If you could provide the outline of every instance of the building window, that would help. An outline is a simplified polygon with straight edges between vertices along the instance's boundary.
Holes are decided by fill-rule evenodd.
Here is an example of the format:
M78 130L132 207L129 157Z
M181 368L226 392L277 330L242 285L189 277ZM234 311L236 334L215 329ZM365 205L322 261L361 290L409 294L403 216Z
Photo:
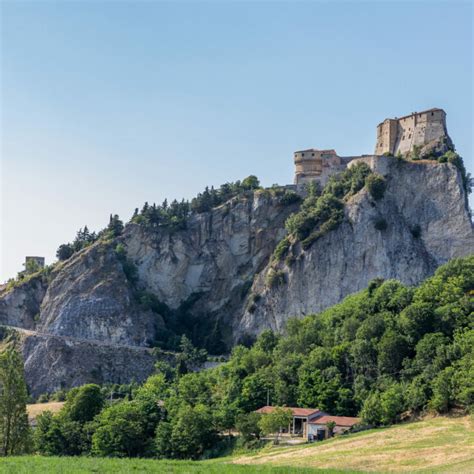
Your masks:
M314 153L312 153L312 156L314 156Z
M304 153L302 153L302 156L304 156Z

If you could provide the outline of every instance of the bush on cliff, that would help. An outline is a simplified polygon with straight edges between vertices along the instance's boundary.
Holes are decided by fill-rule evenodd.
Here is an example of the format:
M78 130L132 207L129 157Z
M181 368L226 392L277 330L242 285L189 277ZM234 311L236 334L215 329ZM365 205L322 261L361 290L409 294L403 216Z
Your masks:
M384 177L378 174L372 174L367 177L365 181L365 185L371 196L376 200L382 199L385 193L386 189L386 181Z
M309 248L315 241L337 227L342 221L344 217L344 202L363 188L367 178L372 172L366 163L360 163L330 178L321 193L315 183L310 183L307 190L307 196L303 202L299 211L292 214L287 220L285 224L288 235L276 248L272 258L276 262L280 261L287 251L291 242L301 241L304 249Z

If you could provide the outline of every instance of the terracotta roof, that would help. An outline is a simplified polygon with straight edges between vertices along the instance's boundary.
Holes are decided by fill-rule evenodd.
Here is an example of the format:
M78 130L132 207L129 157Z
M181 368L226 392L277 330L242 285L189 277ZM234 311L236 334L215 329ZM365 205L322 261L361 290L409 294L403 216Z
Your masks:
M302 417L307 417L313 414L320 412L320 410L318 409L310 408L288 407L281 407L283 408L291 410L293 416ZM265 406L255 411L257 412L255 413L267 414L271 413L278 407L270 406Z
M314 424L325 424L332 421L336 423L336 426L341 426L350 427L360 422L360 418L352 417L337 416L323 415L309 422L309 423Z

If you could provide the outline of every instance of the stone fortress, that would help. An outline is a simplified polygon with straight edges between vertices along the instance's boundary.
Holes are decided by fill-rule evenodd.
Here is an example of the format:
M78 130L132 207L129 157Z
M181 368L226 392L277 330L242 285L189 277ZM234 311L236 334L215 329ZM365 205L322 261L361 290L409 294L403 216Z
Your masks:
M398 118L387 118L377 126L377 138L374 155L349 156L343 157L338 155L334 149L327 150L307 149L294 152L295 174L294 184L303 185L314 180L324 186L330 176L343 170L354 160L373 158L386 154L409 157L413 151L421 158L432 156L437 157L454 147L448 134L446 124L446 112L438 107L421 112L417 112Z

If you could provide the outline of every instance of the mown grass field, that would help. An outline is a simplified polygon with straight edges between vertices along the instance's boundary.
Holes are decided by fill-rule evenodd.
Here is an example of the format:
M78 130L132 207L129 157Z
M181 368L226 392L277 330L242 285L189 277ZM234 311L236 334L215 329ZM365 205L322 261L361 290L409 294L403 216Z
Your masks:
M37 416L45 411L49 411L53 413L57 413L61 410L64 405L64 402L48 402L46 403L41 403L31 404L27 405L28 418L31 420L36 419Z
M372 430L329 440L321 443L290 448L272 449L253 456L243 456L235 458L232 462L247 465L307 467L333 469L344 469L350 472L411 472L474 473L474 419L466 416L461 418L438 417L394 426L389 428Z

